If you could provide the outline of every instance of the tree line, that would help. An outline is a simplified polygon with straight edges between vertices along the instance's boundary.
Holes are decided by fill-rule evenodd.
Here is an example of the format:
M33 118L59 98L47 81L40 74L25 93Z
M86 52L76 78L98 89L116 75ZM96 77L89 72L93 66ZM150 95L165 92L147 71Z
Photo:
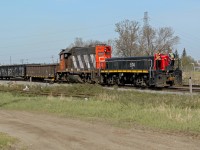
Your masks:
M130 56L145 56L154 55L158 50L162 52L163 53L167 53L170 51L168 50L173 50L177 59L180 59L183 67L189 66L191 63L195 63L195 61L192 57L187 55L186 50L185 48L180 58L177 50L174 50L174 47L179 43L180 39L175 33L171 27L164 27L156 28L149 25L147 25L141 26L139 22L133 20L133 21L129 20L125 20L119 22L115 24L115 30L118 34L117 38L102 42L97 40L93 40L85 41L81 38L75 38L74 42L67 48L78 46L76 47L80 47L84 46L85 47L94 45L99 44L108 44L112 46L114 53L115 56L129 57Z

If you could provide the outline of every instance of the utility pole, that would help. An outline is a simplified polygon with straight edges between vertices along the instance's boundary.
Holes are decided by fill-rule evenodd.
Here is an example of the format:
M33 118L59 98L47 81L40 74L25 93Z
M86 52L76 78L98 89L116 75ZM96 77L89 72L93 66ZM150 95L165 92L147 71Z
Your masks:
M23 59L20 60L22 65L24 63L24 59Z
M26 64L28 64L28 59L26 59Z
M52 58L51 56L52 59L53 64L54 62L54 56L52 54Z
M10 66L12 64L11 55L10 57Z
M143 24L144 28L150 27L149 26L149 21L148 12L144 12L144 19L143 17L144 26Z
M152 55L154 50L153 47L153 45L151 41L150 35L152 31L151 30L150 26L149 25L149 21L148 12L144 12L144 16L143 21L144 25L143 23L143 30L145 39L147 43L148 55Z

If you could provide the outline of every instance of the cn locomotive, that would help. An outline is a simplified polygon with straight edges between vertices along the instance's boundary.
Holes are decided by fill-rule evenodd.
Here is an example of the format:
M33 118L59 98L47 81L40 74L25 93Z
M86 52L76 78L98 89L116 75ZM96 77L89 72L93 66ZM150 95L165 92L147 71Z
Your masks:
M59 64L51 64L47 65L39 64L15 65L4 66L0 66L0 79L7 79L15 77L20 77L26 79L33 78L50 79L58 82L63 81L71 83L71 82L88 83L95 83L107 85L124 85L126 84L143 87L160 87L176 85L182 84L182 72L179 68L179 65L170 65L170 57L166 54L161 54L159 62L156 60L156 56L130 57L111 57L112 51L111 46L102 44L86 47L75 47L68 49L64 49L59 53L60 59Z
M160 87L176 85L182 84L182 72L179 68L179 64L175 69L175 65L171 66L170 63L170 57L166 54L161 54L160 57L159 64L156 60L156 56L131 57L111 57L112 52L111 51L111 47L107 45L97 45L93 47L75 47L71 49L66 49L61 51L60 56L60 63L57 72L57 80L61 80L83 82L96 83L108 85L115 85L113 84L121 85L130 84L135 86L150 87Z
M60 56L60 61L59 66L57 72L57 76L56 80L63 80L71 82L75 81L76 82L84 82L95 83L99 82L101 75L101 70L106 68L106 64L105 60L111 58L111 47L107 45L95 45L97 46L89 47L74 47L70 49L66 49L61 51Z

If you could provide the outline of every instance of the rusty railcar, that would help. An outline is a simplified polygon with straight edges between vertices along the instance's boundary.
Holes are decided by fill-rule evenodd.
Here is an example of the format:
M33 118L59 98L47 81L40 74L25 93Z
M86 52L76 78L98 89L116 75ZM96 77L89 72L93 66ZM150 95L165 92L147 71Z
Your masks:
M7 79L19 77L25 77L26 75L26 69L25 65L2 65L4 66L0 66L0 78L3 79Z
M30 65L26 65L26 78L31 78L29 77L40 79L54 79L55 77L56 72L56 68L58 64L28 64Z
M54 80L56 72L56 67L57 69L58 64L25 64L23 65L6 65L0 66L0 78L3 79L20 78L24 79L25 80L32 78L33 79L38 79L42 80L46 79L50 79Z

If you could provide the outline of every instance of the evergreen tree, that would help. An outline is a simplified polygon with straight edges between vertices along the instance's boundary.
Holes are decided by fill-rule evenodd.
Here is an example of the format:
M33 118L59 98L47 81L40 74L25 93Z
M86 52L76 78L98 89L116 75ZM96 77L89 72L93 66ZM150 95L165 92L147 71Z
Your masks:
M179 59L179 55L177 49L175 51L175 58Z
M193 59L191 56L187 55L186 50L184 47L181 59L183 70L188 71L190 71L194 68L190 68L192 67L191 64L194 63L195 63L194 57Z
M182 58L187 56L186 49L185 48L183 49Z

